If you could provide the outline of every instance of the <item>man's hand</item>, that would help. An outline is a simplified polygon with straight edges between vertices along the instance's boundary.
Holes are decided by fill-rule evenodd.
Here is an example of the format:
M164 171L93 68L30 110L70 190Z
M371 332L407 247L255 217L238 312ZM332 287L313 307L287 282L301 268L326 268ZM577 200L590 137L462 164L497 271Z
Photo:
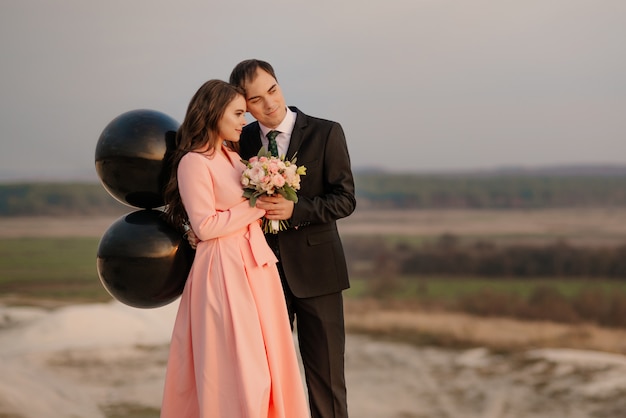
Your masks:
M200 240L195 234L192 229L188 229L184 236L188 241L191 247L195 250Z
M289 220L293 214L294 206L294 202L286 199L282 195L268 196L265 195L258 198L255 207L266 210L265 218L272 220Z

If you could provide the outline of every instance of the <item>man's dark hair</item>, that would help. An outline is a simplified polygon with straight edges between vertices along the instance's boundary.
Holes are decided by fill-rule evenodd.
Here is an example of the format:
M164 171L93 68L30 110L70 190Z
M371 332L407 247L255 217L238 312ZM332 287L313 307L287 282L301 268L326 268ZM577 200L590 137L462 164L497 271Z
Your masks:
M258 67L269 74L275 79L277 80L273 67L268 62L255 59L249 59L241 62L235 66L231 73L229 81L232 84L245 90L245 84L254 80Z

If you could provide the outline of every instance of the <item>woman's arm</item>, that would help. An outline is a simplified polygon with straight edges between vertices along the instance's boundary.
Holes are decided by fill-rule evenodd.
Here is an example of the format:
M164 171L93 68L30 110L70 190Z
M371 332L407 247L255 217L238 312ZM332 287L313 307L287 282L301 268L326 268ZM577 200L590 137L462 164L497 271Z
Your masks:
M264 215L265 211L250 206L249 201L245 200L226 210L216 210L216 191L212 173L207 160L205 156L195 153L188 153L180 162L178 169L178 180L179 190L183 204L188 215L191 227L195 235L201 240L207 240L230 234L256 221Z

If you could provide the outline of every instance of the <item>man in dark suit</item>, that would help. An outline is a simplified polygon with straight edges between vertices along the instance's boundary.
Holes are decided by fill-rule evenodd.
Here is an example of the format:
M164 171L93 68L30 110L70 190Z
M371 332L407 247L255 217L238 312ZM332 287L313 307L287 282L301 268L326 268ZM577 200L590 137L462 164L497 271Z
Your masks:
M356 203L350 160L343 129L338 123L306 115L296 108L287 106L273 69L269 63L258 60L247 60L238 64L231 73L230 82L244 88L248 110L256 121L244 127L239 143L241 157L246 160L255 155L263 145L269 150L269 141L266 136L269 131L279 131L275 139L279 155L285 155L287 160L297 155L297 165L306 166L306 175L302 176L297 204L280 196L258 198L257 206L266 210L266 218L274 220L288 220L291 227L276 234L268 233L265 237L279 259L278 266L283 285L292 327L295 321L305 372L312 418L348 418L344 366L345 338L342 291L350 287L344 253L335 220L346 217L354 211Z

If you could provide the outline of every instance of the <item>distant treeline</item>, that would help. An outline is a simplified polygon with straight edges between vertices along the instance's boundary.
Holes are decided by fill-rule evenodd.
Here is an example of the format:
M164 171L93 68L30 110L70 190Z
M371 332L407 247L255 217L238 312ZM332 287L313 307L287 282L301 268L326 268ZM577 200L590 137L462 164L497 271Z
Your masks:
M359 209L427 209L442 208L491 209L581 207L611 207L626 206L626 173L611 174L588 173L577 175L549 174L496 174L484 175L443 174L437 175L425 174L355 173L356 191ZM129 209L109 195L99 183L14 183L0 185L0 216L82 215L123 213Z
M561 240L541 245L520 243L516 244L501 245L485 240L464 243L459 237L452 235L443 235L435 241L412 246L405 243L398 244L393 248L389 248L381 237L345 238L345 245L353 270L361 267L362 271L353 271L352 274L363 275L364 271L375 277L382 274L392 274L421 277L426 276L508 278L517 278L521 279L537 277L550 278L597 278L597 277L626 280L626 243L614 247L606 246L590 247L573 245Z

